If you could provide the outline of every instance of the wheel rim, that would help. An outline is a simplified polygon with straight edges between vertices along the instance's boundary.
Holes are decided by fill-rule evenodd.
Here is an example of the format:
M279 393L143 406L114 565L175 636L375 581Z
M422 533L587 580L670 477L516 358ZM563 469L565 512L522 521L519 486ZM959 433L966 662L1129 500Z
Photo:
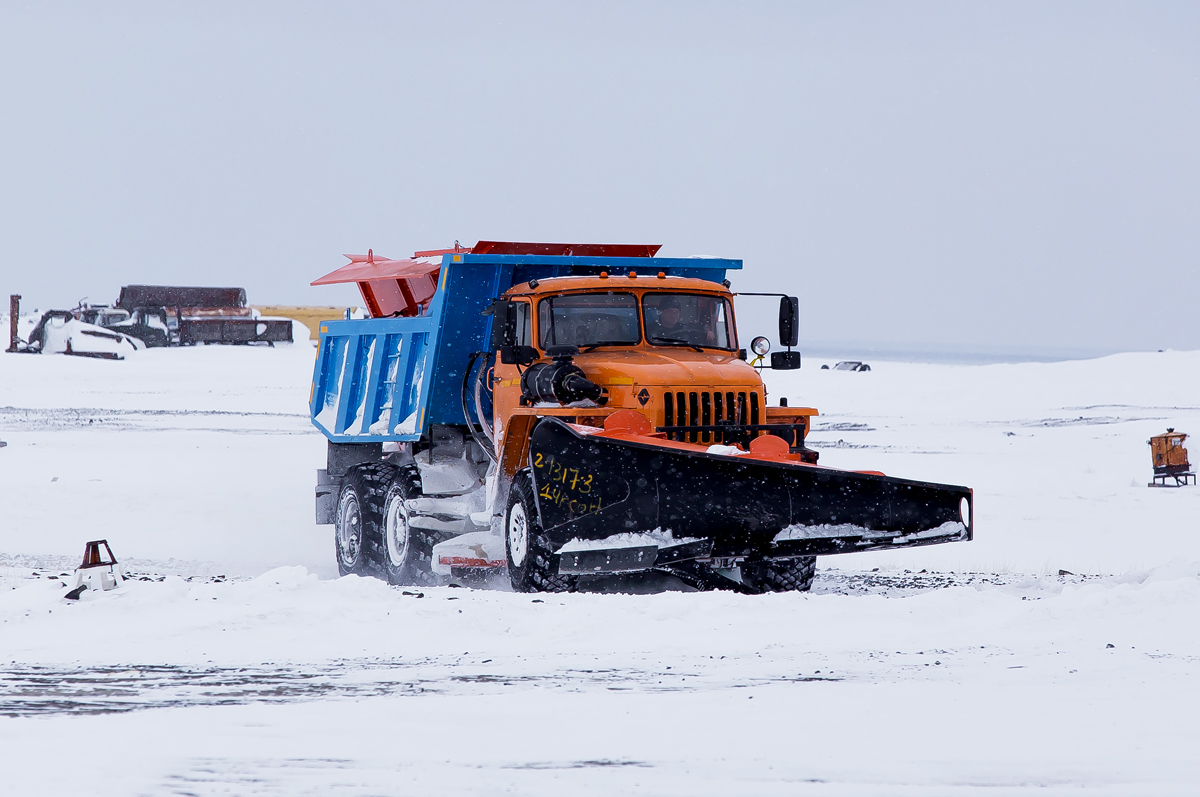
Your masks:
M351 491L343 498L339 513L337 528L337 538L339 554L344 564L353 565L358 559L361 548L361 514L357 496Z
M510 511L507 532L510 556L514 565L521 566L527 554L528 540L528 524L522 503L514 503Z
M387 552L391 565L398 568L403 565L407 558L409 546L409 531L407 511L404 505L404 498L397 490L393 490L388 496L385 511L385 535Z

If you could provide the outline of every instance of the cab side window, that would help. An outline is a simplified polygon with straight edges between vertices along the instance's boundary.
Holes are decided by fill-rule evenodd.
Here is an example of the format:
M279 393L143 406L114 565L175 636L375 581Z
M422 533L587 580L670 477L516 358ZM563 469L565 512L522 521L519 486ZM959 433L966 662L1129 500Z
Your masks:
M517 301L515 305L517 319L516 330L516 345L521 346L532 346L531 314L529 303Z

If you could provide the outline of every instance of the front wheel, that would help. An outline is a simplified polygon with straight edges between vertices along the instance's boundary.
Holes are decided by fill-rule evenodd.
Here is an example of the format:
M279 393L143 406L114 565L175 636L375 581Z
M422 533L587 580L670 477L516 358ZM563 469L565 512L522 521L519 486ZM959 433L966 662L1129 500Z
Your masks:
M432 572L432 548L441 538L433 532L412 527L406 502L421 495L419 476L415 468L407 467L397 471L385 494L383 506L383 546L382 555L383 567L388 583L394 585L411 585L432 586L439 582L438 576Z
M532 481L527 472L521 472L514 478L505 518L505 534L508 569L513 590L520 592L566 592L575 588L575 578L558 574L556 561L550 544L539 523Z
M746 562L741 565L741 572L743 583L761 592L809 591L815 578L815 557L808 556L789 559Z

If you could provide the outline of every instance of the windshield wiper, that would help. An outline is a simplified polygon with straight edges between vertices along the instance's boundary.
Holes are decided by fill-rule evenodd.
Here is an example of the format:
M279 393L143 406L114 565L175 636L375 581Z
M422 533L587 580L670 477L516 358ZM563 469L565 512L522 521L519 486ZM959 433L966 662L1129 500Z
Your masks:
M684 340L672 338L653 336L649 337L650 341L667 343L669 345L685 346L693 349L697 352L703 353L703 349L699 346Z
M601 346L620 345L634 345L628 341L621 341L603 341L591 344L581 349L581 353L589 353Z

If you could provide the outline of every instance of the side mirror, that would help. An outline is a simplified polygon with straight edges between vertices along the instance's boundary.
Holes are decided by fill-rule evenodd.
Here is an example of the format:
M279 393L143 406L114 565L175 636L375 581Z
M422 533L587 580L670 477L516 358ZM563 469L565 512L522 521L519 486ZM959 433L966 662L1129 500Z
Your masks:
M529 366L538 359L538 352L534 347L513 345L499 349L501 363L505 364L525 366Z
M788 351L784 352L772 352L770 368L774 370L795 370L801 368L801 352L797 351Z
M490 349L494 351L501 350L515 345L516 309L513 303L506 299L497 299L483 311L481 315L492 316L491 338Z
M799 317L799 306L798 297L785 296L781 298L779 313L779 333L780 345L791 348L798 345Z
M491 351L499 351L500 363L525 366L532 364L538 357L538 351L530 346L520 346L516 344L517 325L518 321L516 304L506 299L498 299L482 312L482 315L492 315Z

